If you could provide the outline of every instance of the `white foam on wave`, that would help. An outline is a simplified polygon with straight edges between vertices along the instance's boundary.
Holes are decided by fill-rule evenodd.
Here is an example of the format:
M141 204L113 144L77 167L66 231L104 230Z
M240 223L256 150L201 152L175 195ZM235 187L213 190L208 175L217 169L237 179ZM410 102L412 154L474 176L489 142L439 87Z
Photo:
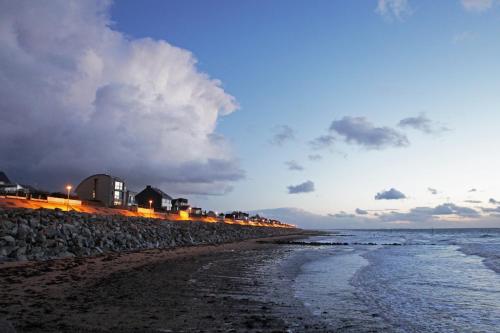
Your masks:
M500 274L500 244L488 243L484 244L478 243L472 243L468 244L464 244L460 246L460 251L468 255L475 255L483 258L483 263L489 268Z

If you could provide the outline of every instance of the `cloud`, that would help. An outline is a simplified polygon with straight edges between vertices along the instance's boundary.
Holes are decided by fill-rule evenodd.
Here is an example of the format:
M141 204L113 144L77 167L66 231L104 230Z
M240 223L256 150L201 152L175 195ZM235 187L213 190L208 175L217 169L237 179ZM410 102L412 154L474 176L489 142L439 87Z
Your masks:
M368 213L368 211L358 208L356 208L355 213L359 215L367 215Z
M312 161L318 161L322 159L322 155L318 154L310 154L309 156L308 154L308 159Z
M334 143L335 142L335 138L333 136L329 135L322 135L310 141L309 140L309 144L313 149L318 150L331 147Z
M451 203L445 203L435 207L432 211L432 215L455 215L469 217L475 217L479 216L479 213L475 210L471 208L459 206L455 204Z
M449 130L447 127L437 124L432 121L423 113L415 117L408 117L401 120L398 124L399 127L412 128L420 131L427 134L438 134Z
M390 190L380 192L375 195L375 200L395 200L404 199L407 197L403 193L399 191L394 188L388 189Z
M291 185L287 187L288 189L288 193L291 194L305 193L314 192L315 190L314 182L313 182L309 180L307 181L297 185Z
M407 0L378 0L376 9L376 13L388 19L396 19L402 21L404 17L412 14L412 10Z
M478 200L465 200L463 201L467 203L478 204L483 202L479 200Z
M359 217L345 217L333 216L336 214L324 215L309 212L299 208L284 207L282 208L276 208L256 210L249 212L251 215L257 214L271 218L275 218L281 221L297 225L302 228L319 229L346 228L373 228L375 221ZM384 224L377 224L381 227L384 227Z
M357 217L353 214L350 214L343 211L340 212L335 214L328 214L329 217L337 218L340 219L353 218Z
M461 0L461 3L464 9L470 12L483 12L493 7L493 0Z
M488 216L480 215L470 211L462 212L461 209L452 208L455 214L436 215L433 213L440 213L435 211L435 207L417 207L412 209L407 212L382 212L373 214L373 216L357 216L343 212L335 214L321 215L310 212L297 208L280 208L256 210L251 212L251 214L258 214L290 223L298 225L299 227L317 229L333 229L337 228L350 229L368 229L393 227L411 228L452 227L500 227L500 214L496 213L492 213ZM453 204L454 207L460 207Z
M492 213L500 213L500 206L498 206L494 208L481 208L483 212Z
M475 188L473 188L468 191L469 193L473 192L477 192L477 189Z
M275 132L271 140L271 143L275 145L280 146L284 145L285 143L291 141L295 139L295 131L290 127L286 125L282 125L280 126L275 126L274 129Z
M428 190L431 194L435 195L439 193L438 192L437 189L431 188L429 186Z
M388 147L403 147L409 145L409 141L405 135L389 127L376 127L363 117L353 117L345 116L341 120L333 121L330 127L330 130L342 136L346 142L360 145L368 149L382 149Z
M495 200L494 198L490 198L488 202L491 204L496 204L500 205L500 201Z
M404 221L417 222L419 223L432 221L436 220L436 217L445 217L453 215L454 216L464 218L479 218L480 216L479 212L471 208L459 206L453 203L446 203L433 207L416 207L405 213L397 212L393 212L382 214L378 217L383 221L389 222L392 221Z
M284 163L288 166L288 168L289 170L300 171L304 170L304 167L297 162L293 160L291 160Z
M468 31L463 31L463 32L455 34L452 39L453 44L458 44L473 40L477 37L472 33Z
M25 1L3 2L0 9L0 79L0 142L10 142L0 146L0 154L4 169L25 181L52 188L59 188L67 181L77 182L92 173L105 172L124 178L130 187L139 188L148 183L155 184L170 192L179 190L188 193L211 193L222 194L231 189L231 182L241 179L244 175L226 140L215 132L218 119L237 110L238 105L233 96L225 92L220 81L211 78L197 68L197 61L191 52L172 45L165 41L146 38L135 39L111 28L110 11L111 1Z

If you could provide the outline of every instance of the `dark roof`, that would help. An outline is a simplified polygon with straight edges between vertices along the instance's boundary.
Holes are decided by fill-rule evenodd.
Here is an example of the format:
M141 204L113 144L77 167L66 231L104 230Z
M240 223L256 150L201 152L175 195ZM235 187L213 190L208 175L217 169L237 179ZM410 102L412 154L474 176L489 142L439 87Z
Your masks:
M161 190L157 188L153 187L150 188L162 196L163 200L164 199L172 200L172 197L171 197L167 194Z
M112 180L119 181L125 184L124 180L118 177L113 176L108 174L101 173L99 174L95 174L87 177L80 182L77 186L75 190L76 191L78 191L78 189L85 181L94 177L101 176L103 176L111 178Z
M0 182L2 182L7 184L11 184L11 182L4 172L0 171Z

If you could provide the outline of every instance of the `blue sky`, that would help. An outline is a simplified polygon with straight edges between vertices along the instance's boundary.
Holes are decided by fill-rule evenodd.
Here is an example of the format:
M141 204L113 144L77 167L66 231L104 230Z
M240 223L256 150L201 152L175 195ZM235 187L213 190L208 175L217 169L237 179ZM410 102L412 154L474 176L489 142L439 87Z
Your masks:
M493 180L500 165L499 159L492 153L500 141L497 132L500 117L498 111L500 99L498 92L500 9L496 4L482 11L468 10L458 1L408 1L408 12L399 18L390 11L385 15L376 12L377 1L222 1L210 2L188 1L118 1L111 10L117 29L131 36L163 39L194 53L202 70L221 80L226 91L234 95L242 108L219 122L218 131L230 140L246 172L246 179L235 184L234 191L223 197L211 197L203 203L226 209L236 206L251 209L291 206L325 214L342 210L351 211L359 206L372 209L396 208L402 209L417 205L434 205L446 199L461 201L473 198L484 200L500 191ZM362 116L377 125L394 127L402 119L423 113L431 120L447 127L449 131L431 135L408 129L409 147L372 150L338 141L330 151L313 152L306 143L326 131L332 121L347 116ZM296 133L296 139L278 147L268 143L278 125L289 125ZM376 193L392 186L408 195L408 200L379 202L372 199ZM306 180L315 182L316 192L290 195L286 187ZM283 163L292 159L304 166L304 171L289 171ZM323 160L315 162L309 161L307 155L321 153ZM427 187L437 188L441 194L431 196ZM476 187L484 192L473 194L466 191Z
M437 221L466 221L469 225L499 226L500 184L496 180L500 164L498 154L500 114L499 110L500 0L458 0L436 1L394 0L352 1L140 1L123 0L113 2L90 2L4 3L1 19L13 28L1 35L0 71L7 83L0 89L3 126L1 134L15 144L0 149L7 162L2 168L19 180L56 187L69 181L74 182L91 172L110 172L128 180L129 186L138 190L146 183L156 184L169 193L188 196L194 204L218 210L302 209L334 225L424 226ZM397 190L403 197L382 199ZM29 133L43 133L35 144ZM21 90L31 97L14 99Z

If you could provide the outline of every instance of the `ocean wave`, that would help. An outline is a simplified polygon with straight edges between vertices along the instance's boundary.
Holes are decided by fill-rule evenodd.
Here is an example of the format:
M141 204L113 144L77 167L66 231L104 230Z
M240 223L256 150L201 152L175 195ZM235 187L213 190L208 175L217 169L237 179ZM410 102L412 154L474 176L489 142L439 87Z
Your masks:
M500 244L490 243L491 244L471 243L469 244L462 244L459 249L462 253L469 255L474 255L482 257L485 265L489 268L500 274Z

